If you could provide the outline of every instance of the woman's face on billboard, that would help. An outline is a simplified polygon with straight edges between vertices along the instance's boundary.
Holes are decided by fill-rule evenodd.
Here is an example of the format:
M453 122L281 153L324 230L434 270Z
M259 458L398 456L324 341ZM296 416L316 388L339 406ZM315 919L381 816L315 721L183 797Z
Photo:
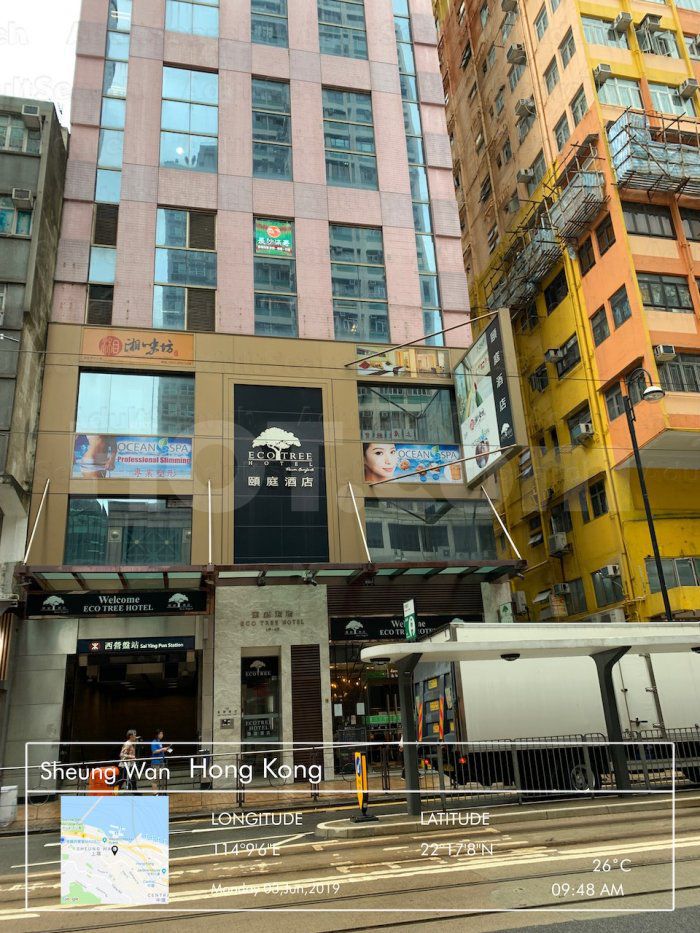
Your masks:
M364 444L364 453L365 479L371 482L392 478L395 472L398 458L398 454L394 444Z

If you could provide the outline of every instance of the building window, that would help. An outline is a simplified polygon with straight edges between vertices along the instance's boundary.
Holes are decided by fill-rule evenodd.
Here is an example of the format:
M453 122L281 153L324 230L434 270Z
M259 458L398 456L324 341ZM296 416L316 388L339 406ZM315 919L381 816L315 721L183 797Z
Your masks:
M579 578L568 582L569 591L565 596L565 600L568 614L573 615L586 612L587 606L584 588L582 579Z
M670 209L664 206L651 204L641 204L626 202L622 202L625 223L628 233L638 235L671 238L675 238L674 229Z
M622 392L620 383L617 383L605 392L605 398L609 419L612 421L624 413L624 397Z
M583 15L582 18L583 30L586 41L591 44L611 46L619 48L628 49L629 45L628 37L626 32L620 33L616 32L612 27L612 22L608 20Z
M114 286L101 284L89 284L88 289L86 323L88 324L105 326L111 324L114 292Z
M562 345L561 350L563 354L562 358L556 362L557 371L559 378L564 376L580 362L580 350L577 335L574 335Z
M292 180L292 141L290 88L288 83L258 79L253 79L252 84L253 167L254 177L287 180Z
M591 316L590 321L593 338L596 346L600 345L610 334L606 312L604 307L601 307Z
M536 191L545 173L546 165L542 150L540 151L530 167L530 171L532 172L532 179L527 184L527 189L530 196ZM532 119L534 123L534 115Z
M177 497L157 498L104 498L70 496L68 503L68 516L64 560L64 564L87 565L116 565L129 566L186 565L190 564L192 517L191 500Z
M25 286L19 283L3 282L0 285L0 326L15 327L20 328L23 319L24 309Z
M373 561L428 560L494 560L497 554L492 515L487 503L420 499L416 500L366 499L365 504L366 521L382 526L385 530L382 536L383 550L372 550Z
M110 0L109 4L108 23L108 29L123 32L129 32L131 26L132 4L132 0Z
M639 82L635 80L613 76L607 79L603 85L598 88L598 97L601 103L627 108L641 109L643 105L640 89Z
M636 28L637 39L642 52L674 58L680 58L680 51L676 37L675 31L659 29L653 32L645 28Z
M662 559L661 562L665 585L667 589L671 589L684 586L689 586L693 587L700 586L700 557L679 557L675 558ZM647 558L645 562L650 591L652 593L661 592L661 587L655 559Z
M505 90L502 86L497 93L494 101L495 111L498 116L503 112L505 105Z
M337 225L330 225L330 248L335 334L336 340L372 340L387 342L389 338L387 295L382 233L380 229Z
M548 24L548 19L546 6L543 4L534 21L535 30L538 40L541 40L547 30Z
M700 393L700 354L679 353L675 360L658 364L659 377L662 385L667 391Z
M528 134L535 122L536 117L536 113L530 113L518 122L517 125L519 142L522 143Z
M19 152L36 155L40 154L41 136L41 131L28 129L21 118L5 113L0 113L0 150L5 150L13 152Z
M683 39L690 58L694 60L700 59L700 48L698 45L696 35L688 36L689 35L684 35ZM686 4L678 4L678 6L682 6ZM700 3L698 3L698 7L700 8Z
M460 65L461 69L465 69L469 63L472 57L472 47L468 42L464 49L461 60Z
M681 208L680 211L683 228L686 238L690 241L700 241L700 210L695 210L688 208Z
M160 165L164 167L211 173L216 173L218 165L218 76L212 73L165 66L163 70L163 94L161 120Z
M584 241L579 249L578 256L582 276L586 274L595 264L596 261L591 236L588 236Z
M566 418L567 425L572 445L578 443L581 437L580 425L585 424L590 424L592 421L590 408L587 403L584 407L580 408L571 415Z
M550 518L552 533L566 533L571 532L573 525L568 500L564 499L559 503L551 507Z
M155 375L124 372L80 371L76 425L76 433L97 434L161 436L191 436L194 432L194 378L190 376Z
M611 216L608 214L595 230L599 256L603 256L615 242L615 236Z
M365 383L358 385L358 400L362 441L382 441L411 442L422 444L454 444L458 442L452 389L424 386L405 386L371 385Z
M269 219L255 219L254 224L254 269L255 335L297 337L297 291L294 228L294 222Z
M480 9L480 21L482 28L485 28L489 15L489 11L488 4L487 0L485 0Z
M501 150L504 163L507 164L511 160L512 156L512 147L509 139L507 138Z
M377 189L377 172L371 98L369 94L323 88L323 108L327 183L331 186Z
M508 72L508 77L510 90L514 91L525 69L525 63L520 63L511 67Z
M288 44L288 0L252 0L251 9L251 37L253 43L287 48Z
M603 568L592 573L592 579L598 608L603 608L616 602L621 601L624 597L624 592L620 577L613 577L609 576L606 569Z
M681 115L686 114L690 116L695 116L695 109L692 97L685 99L681 97L677 86L669 86L650 82L649 86L652 102L653 109L665 113L671 113Z
M92 306L93 311L99 318L109 316L107 323L111 322L113 287L116 270L116 251L119 209L118 205L98 203L94 208L92 239L88 277L88 317ZM93 303L101 298L99 306ZM105 307L109 298L109 308Z
M18 209L15 205L11 196L0 195L0 236L12 236L31 237L33 210Z
M554 128L554 136L558 149L561 150L569 139L571 133L568 121L567 114L564 112Z
M538 392L543 392L547 387L549 383L548 372L546 364L541 364L530 376L530 385L533 391Z
M219 31L219 19L218 0L166 0L166 12L165 29L171 31L209 37L218 37Z
M548 92L551 93L559 82L559 72L556 58L554 56L544 73L545 82Z
M131 13L131 4L123 1L110 4L103 76L98 165L95 183L95 202L116 204L120 201L123 140L125 119L130 43L129 33Z
M510 35L515 24L515 15L506 14L503 20L501 28L501 42L505 44Z
M593 515L594 519L608 513L608 506L607 495L605 485L605 480L602 479L593 483L589 487L589 491Z
M616 329L623 324L627 319L631 317L631 311L628 296L624 285L610 297L610 303L614 325Z
M575 52L575 44L571 28L570 28L559 46L559 50L561 57L563 66L565 69Z
M555 309L567 296L569 292L568 287L565 270L562 268L549 285L544 290L544 296L547 313L551 314Z
M368 58L364 5L364 0L318 0L319 39L321 53L358 59Z
M590 512L589 510L587 492L585 486L579 489L578 495L579 505L583 525L590 522Z
M157 328L180 330L213 331L215 327L215 307L217 276L217 262L215 236L216 216L212 213L159 208L157 212L153 313L153 326Z
M584 89L581 87L575 96L571 101L570 106L574 126L577 126L581 121L585 115L588 109L588 106Z
M639 272L637 276L643 302L645 308L667 312L682 313L693 313L692 299L687 278L683 276L653 274Z

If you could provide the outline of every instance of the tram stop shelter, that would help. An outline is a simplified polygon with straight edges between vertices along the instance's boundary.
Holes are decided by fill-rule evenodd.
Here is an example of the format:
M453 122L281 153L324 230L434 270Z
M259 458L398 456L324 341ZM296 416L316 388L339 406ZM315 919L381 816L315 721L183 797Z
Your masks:
M700 623L692 622L601 624L593 623L563 623L555 624L529 623L502 624L480 623L456 623L427 640L376 645L362 649L361 658L367 664L393 664L398 671L408 815L418 816L421 810L416 727L413 692L413 671L420 662L464 662L502 659L505 663L527 658L533 659L589 657L595 662L609 743L623 742L622 729L614 689L612 672L616 663L627 653L642 655L663 652L700 652ZM628 789L630 785L624 748L613 744L611 755L618 789Z

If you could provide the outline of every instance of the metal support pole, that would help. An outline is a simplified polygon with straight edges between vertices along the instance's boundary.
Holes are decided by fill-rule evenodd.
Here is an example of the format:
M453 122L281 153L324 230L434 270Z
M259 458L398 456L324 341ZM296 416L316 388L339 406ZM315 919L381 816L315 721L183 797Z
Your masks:
M25 565L27 562L44 506L50 483L50 479L47 478L46 482L35 520L24 557L23 562Z
M360 516L353 488L350 482L348 485L360 533L368 563L372 563L371 555L368 546L364 530Z
M399 686L399 694L402 730L405 783L407 794L407 815L419 818L421 811L420 786L418 765L417 738L413 686L413 672L420 659L420 655L415 654L397 663Z
M637 472L645 510L649 531L664 607L667 622L672 622L673 618L657 540L652 512L651 511L634 423L635 417L632 401L628 395L624 395L624 407L632 443Z
M622 730L613 683L612 674L614 666L629 650L629 645L600 652L592 655L597 670L608 739L612 743L618 743L623 741ZM630 784L626 751L622 745L610 745L617 790L625 790L630 788Z

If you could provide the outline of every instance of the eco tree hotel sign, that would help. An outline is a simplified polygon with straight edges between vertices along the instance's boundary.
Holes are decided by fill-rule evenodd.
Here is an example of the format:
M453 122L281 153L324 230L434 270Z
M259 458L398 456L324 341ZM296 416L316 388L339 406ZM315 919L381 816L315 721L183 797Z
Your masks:
M127 360L140 360L151 363L192 363L194 359L194 335L181 332L172 332L153 330L138 330L126 328L92 328L88 327L83 329L81 354L104 361Z

